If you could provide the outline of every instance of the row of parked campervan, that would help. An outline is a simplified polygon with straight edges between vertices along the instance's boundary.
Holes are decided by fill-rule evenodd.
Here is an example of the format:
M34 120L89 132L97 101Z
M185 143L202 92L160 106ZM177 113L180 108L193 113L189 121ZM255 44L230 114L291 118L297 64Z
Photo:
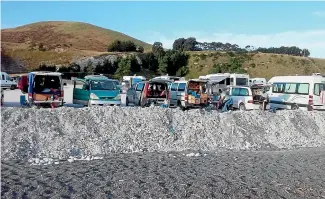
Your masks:
M182 109L195 108L200 108L212 103L216 103L221 90L227 90L233 101L233 107L244 110L259 109L261 101L261 96L267 96L269 106L282 109L290 109L325 110L325 77L319 74L315 74L308 76L279 76L271 78L268 82L263 78L258 78L250 79L248 74L236 74L222 73L220 74L211 74L194 79L186 80L180 77L175 77L166 75L146 80L146 78L141 76L124 76L122 86L118 80L110 79L102 75L90 75L80 79L77 78L73 79L73 103L89 106L96 105L118 105L122 104L131 105L138 105L144 107L153 104L166 104L170 107L181 107ZM60 106L64 104L64 93L63 88L64 84L62 78L61 73L49 72L33 72L20 78L19 87L24 93L28 93L28 101L35 104L56 104L56 106Z
M178 106L183 109L201 107L217 101L220 89L227 90L233 101L233 107L243 110L261 109L261 103L266 95L268 108L285 109L325 110L325 76L318 74L313 74L309 76L278 76L271 78L268 82L263 78L258 78L250 79L248 75L244 74L232 74L226 73L224 74L213 74L205 76L201 76L197 79L183 80L174 80L159 78L155 78L148 81L139 82L133 85L127 92L126 104L130 103L143 106L153 103L161 104L167 101L170 107ZM168 85L168 89L165 93L164 90Z

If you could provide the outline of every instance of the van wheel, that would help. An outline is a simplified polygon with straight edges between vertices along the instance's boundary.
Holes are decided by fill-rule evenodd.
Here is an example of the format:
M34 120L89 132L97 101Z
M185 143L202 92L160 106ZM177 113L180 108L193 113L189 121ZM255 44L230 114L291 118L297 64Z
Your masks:
M126 103L125 101L127 107L129 104L128 97L126 97Z
M244 104L245 103L240 103L239 108L239 110L244 111L246 110L246 108Z
M300 107L296 104L294 104L291 106L291 110L298 110L299 108Z
M10 88L10 90L15 90L16 88L16 86L15 85L11 85Z

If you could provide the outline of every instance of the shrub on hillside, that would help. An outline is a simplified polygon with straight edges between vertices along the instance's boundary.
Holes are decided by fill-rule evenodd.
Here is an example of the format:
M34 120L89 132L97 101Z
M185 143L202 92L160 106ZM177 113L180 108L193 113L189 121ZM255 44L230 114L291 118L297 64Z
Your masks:
M110 52L140 52L144 50L142 46L137 46L131 41L125 41L115 40L115 41L111 43L108 47L107 51Z

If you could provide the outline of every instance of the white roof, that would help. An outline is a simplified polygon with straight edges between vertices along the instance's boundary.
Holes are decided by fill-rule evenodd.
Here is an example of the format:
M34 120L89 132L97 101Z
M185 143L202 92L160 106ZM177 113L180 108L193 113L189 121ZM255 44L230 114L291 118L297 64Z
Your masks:
M298 82L304 83L320 82L324 82L325 84L325 77L319 76L274 76L276 77L272 77L268 82L268 83L279 82Z
M56 76L60 76L63 74L58 72L53 72L39 71L34 71L36 72L31 72L31 73L39 75L47 75Z
M175 81L175 83L187 83L189 81L183 80L177 80L179 81Z

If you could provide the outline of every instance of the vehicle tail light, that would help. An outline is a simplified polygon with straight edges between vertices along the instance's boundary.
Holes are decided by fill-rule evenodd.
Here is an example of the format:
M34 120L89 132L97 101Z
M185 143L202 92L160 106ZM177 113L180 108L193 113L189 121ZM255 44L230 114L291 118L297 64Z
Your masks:
M313 105L313 95L309 95L308 105L309 103L309 105Z
M253 103L254 102L252 98L250 101L249 99L247 103Z
M146 83L143 90L144 94L143 92L145 98L146 96L147 98L148 94L149 83Z
M65 91L61 90L61 97L64 97L64 92Z
M188 99L188 95L189 94L185 93L185 101L189 100Z

